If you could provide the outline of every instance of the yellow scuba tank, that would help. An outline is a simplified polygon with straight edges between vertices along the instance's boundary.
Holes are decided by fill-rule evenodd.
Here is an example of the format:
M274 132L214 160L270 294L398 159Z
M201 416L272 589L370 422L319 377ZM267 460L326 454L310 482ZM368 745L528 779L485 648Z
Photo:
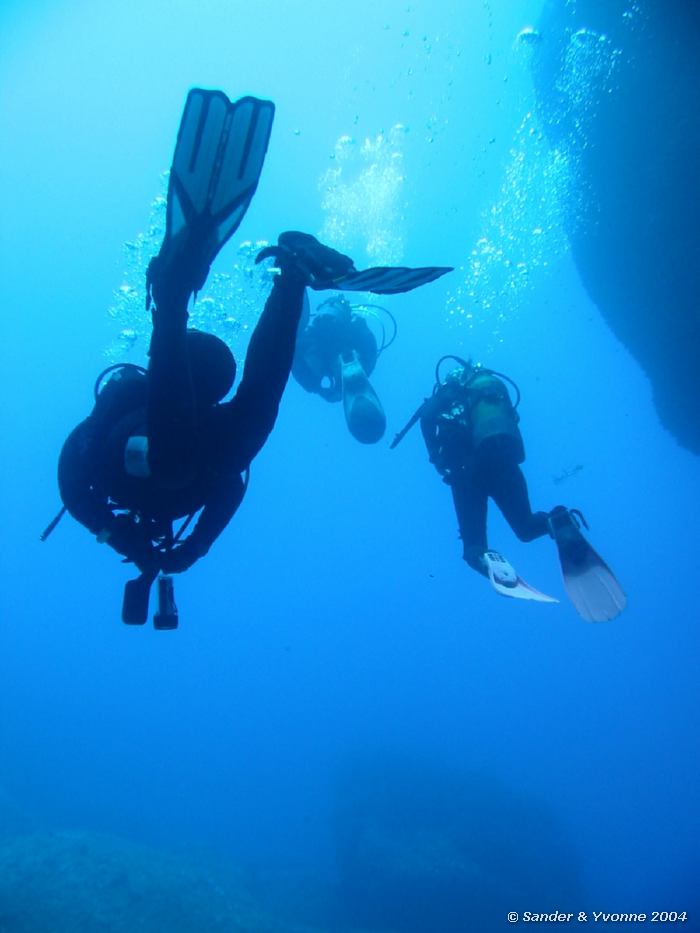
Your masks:
M518 427L519 417L512 403L506 385L490 371L475 369L466 385L469 401L472 443L475 450L492 438L502 438L501 443L511 448L516 463L522 463L525 458L523 440Z
M517 386L508 376L486 368L481 368L458 356L445 354L436 364L434 393L422 403L402 430L397 433L390 447L394 449L419 420L430 459L444 478L463 467L467 459L479 448L496 448L500 456L511 456L516 463L522 463L525 458L524 444L518 427L519 417L516 410L520 400L520 392ZM442 381L439 368L447 360L453 360L459 365ZM505 381L515 390L515 404L511 400Z

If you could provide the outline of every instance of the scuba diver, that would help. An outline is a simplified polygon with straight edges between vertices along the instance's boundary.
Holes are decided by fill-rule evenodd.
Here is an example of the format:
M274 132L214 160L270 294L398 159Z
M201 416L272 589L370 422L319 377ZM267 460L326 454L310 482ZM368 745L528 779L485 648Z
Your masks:
M396 321L387 310L376 305L351 305L342 294L336 294L322 302L312 316L306 301L300 323L291 375L307 392L316 393L329 402L342 402L346 422L351 433L360 443L373 444L380 440L386 431L386 417L380 401L369 380L380 354L392 343L396 336ZM370 316L380 322L382 337L380 346L368 323ZM380 312L386 315L394 328L388 341L384 327L379 317Z
M58 479L63 508L41 537L45 540L65 511L138 568L141 576L126 583L122 612L123 622L142 625L147 620L150 588L158 578L159 608L154 617L155 628L177 628L178 621L171 574L183 572L207 553L241 504L246 487L249 467L273 428L290 371L305 288L400 292L440 277L448 268L409 269L402 267L355 270L352 260L303 233L288 231L258 254L256 262L273 257L276 267L272 289L250 341L241 382L232 400L223 401L235 382L236 364L227 344L210 334L188 329L188 302L204 286L211 262L241 223L256 189L267 149L274 115L274 103L248 96L231 102L221 91L190 90L180 125L169 180L165 236L160 250L147 270L147 307L153 315L148 370L129 364L108 368L96 381L94 410L67 438L59 458ZM196 514L198 518L188 537L183 533ZM173 523L183 518L185 523L175 533Z
M605 621L616 617L626 605L626 598L611 570L581 533L581 526L588 527L580 511L559 505L549 512L532 511L526 481L520 466L526 458L517 409L520 399L519 389L508 377L455 356L444 356L437 363L433 394L424 401L403 430L396 435L390 448L394 448L419 420L430 460L451 490L466 562L479 573L487 577L496 591L502 595L545 602L558 602L525 582L502 555L489 548L487 541L487 510L489 498L493 500L518 538L526 543L548 534L556 543L566 590L577 612L588 621ZM459 365L441 381L439 368L448 359ZM515 390L515 402L511 401L506 382Z

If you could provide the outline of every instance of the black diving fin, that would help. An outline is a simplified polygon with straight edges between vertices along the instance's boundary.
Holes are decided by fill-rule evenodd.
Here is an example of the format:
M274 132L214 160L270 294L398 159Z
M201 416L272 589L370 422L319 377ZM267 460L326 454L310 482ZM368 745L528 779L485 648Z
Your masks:
M557 546L565 588L574 607L583 620L596 622L612 620L622 612L627 602L625 594L611 569L590 544L580 530L581 523L587 528L585 520L578 510L569 510L561 505L550 512L548 521L550 533Z
M332 287L342 291L360 291L388 295L407 292L436 280L443 275L453 270L453 267L420 267L414 268L399 266L395 267L381 266L358 271L352 271L334 281Z
M378 294L393 294L407 292L435 280L448 272L453 271L452 267L421 267L417 268L380 266L358 271L349 257L321 243L311 235L295 231L287 231L279 235L278 245L266 247L256 256L256 263L272 257L284 264L293 264L306 276L308 286L315 290L328 290L372 292Z
M147 273L148 304L152 295L157 303L160 292L195 293L204 285L212 261L241 223L257 187L269 142L275 108L272 102L247 96L232 103L222 91L194 88L188 94L179 129L169 179L165 236L158 256L152 260Z

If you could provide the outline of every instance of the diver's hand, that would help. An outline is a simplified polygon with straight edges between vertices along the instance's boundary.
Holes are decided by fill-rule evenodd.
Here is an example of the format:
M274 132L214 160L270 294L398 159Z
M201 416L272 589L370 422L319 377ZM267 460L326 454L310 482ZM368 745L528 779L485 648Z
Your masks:
M128 558L125 562L133 562L135 565L145 577L155 578L162 571L162 561L163 555L158 549L152 547L147 551L141 552L132 558Z
M123 556L126 563L134 563L143 574L156 576L160 569L161 552L153 544L151 538L144 525L136 522L131 515L122 513L115 515L103 538L111 547Z
M105 530L100 536L100 540L106 541L112 548L130 560L134 560L135 556L152 548L151 538L145 530L143 525L136 522L130 513L121 513L114 516Z
M177 573L181 573L187 570L198 560L200 555L196 553L194 549L186 541L165 552L160 555L162 571L167 574Z

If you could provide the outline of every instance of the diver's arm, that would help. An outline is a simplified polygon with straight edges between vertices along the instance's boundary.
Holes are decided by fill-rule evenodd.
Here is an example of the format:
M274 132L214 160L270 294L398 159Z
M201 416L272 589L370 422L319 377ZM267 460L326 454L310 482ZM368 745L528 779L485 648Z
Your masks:
M285 271L276 277L269 297L251 338L246 358L242 381L233 399L218 407L226 424L225 430L230 442L232 453L228 467L243 472L263 446L275 423L281 398L290 373L294 352L298 324L304 296L305 279L291 271Z
M291 272L286 271L276 277L262 313L251 337L246 357L242 381L236 393L236 399L241 406L259 405L261 395L278 404L287 381L291 367L296 341L296 336L304 299L305 279Z
M202 557L206 555L214 542L224 530L239 507L244 495L245 487L239 473L221 479L206 503L191 534L171 550L161 556L161 567L165 573L179 573L186 570Z

